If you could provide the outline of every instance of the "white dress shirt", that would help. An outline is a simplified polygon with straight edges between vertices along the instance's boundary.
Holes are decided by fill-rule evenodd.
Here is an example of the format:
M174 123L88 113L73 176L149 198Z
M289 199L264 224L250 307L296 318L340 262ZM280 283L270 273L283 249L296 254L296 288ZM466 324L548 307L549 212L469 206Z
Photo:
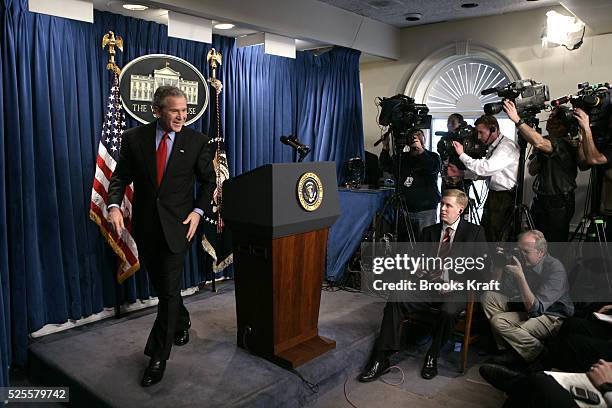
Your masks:
M520 150L518 144L510 139L501 135L489 146L486 158L479 159L475 159L464 153L458 156L467 169L464 177L472 179L477 178L474 176L486 178L489 190L498 191L505 191L513 189L517 185L518 165Z

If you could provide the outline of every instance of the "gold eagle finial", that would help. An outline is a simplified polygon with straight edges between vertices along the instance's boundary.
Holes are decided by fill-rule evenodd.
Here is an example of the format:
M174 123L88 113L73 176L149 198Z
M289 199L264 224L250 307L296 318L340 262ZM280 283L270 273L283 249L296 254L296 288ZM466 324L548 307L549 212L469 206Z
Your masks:
M108 45L109 61L107 65L107 69L112 70L118 75L120 72L120 68L116 65L115 58L116 53L115 46L121 51L123 51L123 40L121 36L115 36L114 31L110 31L104 35L102 41L102 47L104 50Z

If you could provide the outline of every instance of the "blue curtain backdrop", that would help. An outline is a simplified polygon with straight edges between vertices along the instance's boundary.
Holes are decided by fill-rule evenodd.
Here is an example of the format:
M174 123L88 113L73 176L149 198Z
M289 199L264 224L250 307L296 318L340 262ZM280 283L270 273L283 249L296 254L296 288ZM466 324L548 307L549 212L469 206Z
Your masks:
M108 55L100 48L102 35L111 29L125 40L124 52L119 52L117 60L120 66L141 55L152 53L172 54L190 62L208 77L206 54L213 46L224 55L220 73L224 86L221 103L231 174L237 175L266 163L292 161L291 150L278 142L279 136L293 134L314 148L307 160L333 160L340 166L348 158L363 153L363 135L359 79L358 52L346 49L336 49L319 57L299 52L296 60L265 55L261 46L236 49L233 39L214 36L213 45L168 38L166 26L108 13L94 12L95 23L91 24L27 12L27 0L0 0L0 350L1 354L0 385L8 384L8 367L11 363L22 364L26 362L28 334L46 325L84 317L115 304L114 278L117 261L93 222L88 219L88 209L104 105L109 89L109 75L105 68ZM184 287L190 287L212 277L210 259L194 244L185 262ZM131 302L151 296L147 275L141 271L123 285L123 299ZM209 123L208 112L192 126L206 133ZM130 120L127 126L136 126L137 122Z

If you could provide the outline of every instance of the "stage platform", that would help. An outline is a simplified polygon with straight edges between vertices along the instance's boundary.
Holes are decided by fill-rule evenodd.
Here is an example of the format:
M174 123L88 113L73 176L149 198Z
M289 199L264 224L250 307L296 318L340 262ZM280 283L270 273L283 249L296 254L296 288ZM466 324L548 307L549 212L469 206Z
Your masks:
M189 343L182 347L174 347L162 382L144 389L138 384L148 360L142 351L155 317L154 309L134 313L120 319L109 320L44 337L31 345L29 377L37 384L70 386L71 405L94 407L248 407L299 407L313 401L325 392L342 383L366 362L379 326L384 304L378 299L363 294L340 291L322 293L319 327L321 335L334 339L337 343L336 349L298 368L297 372L307 381L318 386L318 392L314 393L298 375L236 347L236 320L233 281L219 284L219 292L215 294L203 292L184 299L192 320Z

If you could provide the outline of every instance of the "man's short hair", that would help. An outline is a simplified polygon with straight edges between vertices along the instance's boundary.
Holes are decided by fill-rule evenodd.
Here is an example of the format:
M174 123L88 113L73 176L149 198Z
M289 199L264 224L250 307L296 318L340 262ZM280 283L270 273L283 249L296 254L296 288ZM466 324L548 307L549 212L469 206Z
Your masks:
M542 253L547 253L547 242L543 233L538 230L534 229L532 230L528 230L521 233L518 237L519 242L524 236L529 235L533 237L535 242L535 249L544 252Z
M481 124L485 126L489 129L493 127L498 130L500 129L499 124L495 116L489 115L483 115L476 120L474 125L475 127Z
M152 103L153 107L162 110L165 106L165 99L168 97L182 97L187 99L186 95L183 91L176 87L172 86L159 86L155 91Z
M461 114L457 113L452 113L448 118L447 120L450 121L451 119L455 119L456 120L460 123L464 121L464 117Z
M446 189L444 192L443 197L455 197L456 202L464 209L467 207L469 201L467 196L462 190L456 189Z

